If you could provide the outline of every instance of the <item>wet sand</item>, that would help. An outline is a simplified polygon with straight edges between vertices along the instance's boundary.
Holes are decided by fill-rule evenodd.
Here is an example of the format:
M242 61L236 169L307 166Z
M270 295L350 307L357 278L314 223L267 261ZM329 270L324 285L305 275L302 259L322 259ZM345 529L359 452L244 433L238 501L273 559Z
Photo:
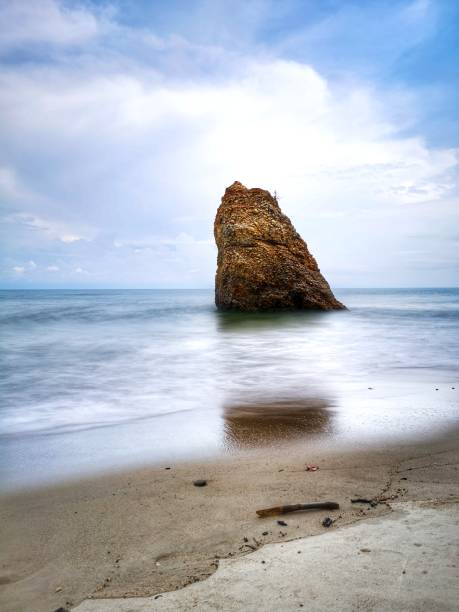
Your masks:
M326 532L321 522L328 515L334 520L332 530L366 518L391 512L390 502L416 500L459 501L458 454L458 435L456 431L439 439L365 448L355 451L313 449L300 442L259 451L243 451L225 460L163 465L122 472L48 488L1 496L0 501L0 537L1 541L0 606L5 612L22 610L47 611L63 606L71 609L87 597L111 598L148 595L176 589L209 576L214 572L220 559L248 554L268 543L289 540ZM339 502L340 510L291 514L283 518L288 526L279 526L276 518L258 519L256 509L280 504L326 500ZM350 500L356 497L386 500L373 508L367 504L352 504ZM200 489L192 484L197 478L206 479L208 484ZM306 464L318 464L318 471L306 471ZM237 421L241 413L235 408L229 416Z

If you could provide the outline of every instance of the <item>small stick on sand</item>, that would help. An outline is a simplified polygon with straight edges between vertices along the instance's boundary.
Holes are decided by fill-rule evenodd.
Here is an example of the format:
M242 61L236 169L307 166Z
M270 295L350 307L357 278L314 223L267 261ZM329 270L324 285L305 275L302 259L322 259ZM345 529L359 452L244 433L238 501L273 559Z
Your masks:
M256 512L259 517L266 517L289 513L297 511L306 510L321 510L325 509L330 510L339 509L339 504L335 502L314 502L316 503L302 504L298 504L286 505L265 509L257 510Z

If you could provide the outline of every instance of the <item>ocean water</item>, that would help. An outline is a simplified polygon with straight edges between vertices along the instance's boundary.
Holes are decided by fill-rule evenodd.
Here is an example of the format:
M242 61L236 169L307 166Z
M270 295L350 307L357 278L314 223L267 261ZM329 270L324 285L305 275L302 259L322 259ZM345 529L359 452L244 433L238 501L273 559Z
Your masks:
M349 444L432 435L459 424L459 289L379 290L337 290L335 295L349 307L349 311L325 313L241 314L216 312L210 290L0 291L0 487L4 489L55 481L96 471L152 462L166 463L190 457L206 457L269 445L278 450L291 439L312 447L315 443Z

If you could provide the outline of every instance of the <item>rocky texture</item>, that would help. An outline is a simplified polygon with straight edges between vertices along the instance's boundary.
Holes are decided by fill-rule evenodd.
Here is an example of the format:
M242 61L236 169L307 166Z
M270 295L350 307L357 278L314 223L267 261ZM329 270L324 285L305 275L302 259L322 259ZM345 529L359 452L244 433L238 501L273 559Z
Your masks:
M226 189L215 219L214 234L218 249L218 256L215 291L216 306L223 310L233 310L248 311L305 309L330 310L346 308L334 296L327 282L320 272L316 261L288 218L282 212L275 197L265 190L257 188L249 189L237 181Z

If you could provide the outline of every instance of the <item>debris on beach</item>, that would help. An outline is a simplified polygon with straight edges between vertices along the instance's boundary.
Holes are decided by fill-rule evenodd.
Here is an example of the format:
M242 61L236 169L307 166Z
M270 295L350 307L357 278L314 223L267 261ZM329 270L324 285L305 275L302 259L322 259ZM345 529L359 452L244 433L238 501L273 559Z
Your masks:
M283 526L288 526L288 525L285 521L281 520L278 520L277 523L278 525Z
M267 517L279 515L297 511L316 510L321 510L325 509L332 510L339 509L339 504L335 502L314 502L312 503L287 505L274 507L266 509L257 510L256 513L259 517Z
M328 528L333 524L333 520L329 517L327 517L323 519L322 523L323 527Z
M368 504L372 507L376 507L377 506L379 502L373 499L361 498L353 498L355 499L351 499L351 503L355 504L359 503Z
M207 485L207 480L202 479L198 479L198 480L193 481L193 485L197 487L203 487Z
M316 465L312 464L308 464L306 467L306 471L309 471L314 472L318 470L320 468Z

